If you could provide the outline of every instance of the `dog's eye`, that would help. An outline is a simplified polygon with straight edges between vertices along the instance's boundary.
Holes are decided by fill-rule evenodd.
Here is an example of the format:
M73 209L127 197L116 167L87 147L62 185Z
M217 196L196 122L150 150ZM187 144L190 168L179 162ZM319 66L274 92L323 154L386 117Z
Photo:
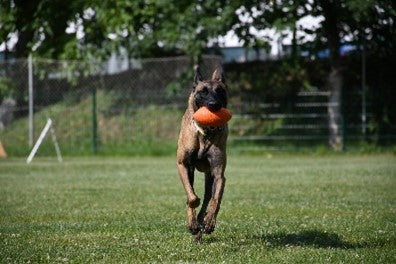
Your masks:
M201 91L199 92L203 95L207 95L208 93L208 88L207 87L203 87Z
M220 95L224 95L225 94L225 90L220 88L218 88L215 90L216 94Z

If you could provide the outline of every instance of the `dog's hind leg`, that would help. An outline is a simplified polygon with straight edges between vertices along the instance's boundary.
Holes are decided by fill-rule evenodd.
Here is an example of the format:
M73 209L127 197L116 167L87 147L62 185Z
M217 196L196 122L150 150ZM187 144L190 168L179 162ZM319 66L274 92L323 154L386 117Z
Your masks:
M219 167L212 171L214 178L213 190L213 194L208 211L204 218L204 223L203 232L209 234L213 232L215 227L216 222L216 218L219 211L225 185L224 168L220 167Z
M210 172L206 172L205 175L205 188L204 197L200 211L198 215L198 222L202 227L203 225L203 221L206 214L207 207L211 198L213 194L213 185L214 179Z

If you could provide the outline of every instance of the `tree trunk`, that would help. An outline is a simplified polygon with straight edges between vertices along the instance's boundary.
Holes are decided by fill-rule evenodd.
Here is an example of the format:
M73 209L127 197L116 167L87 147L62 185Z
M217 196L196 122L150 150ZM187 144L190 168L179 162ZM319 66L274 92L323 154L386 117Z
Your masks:
M329 144L334 150L339 151L343 149L342 121L343 123L342 116L341 106L342 100L341 96L342 90L342 86L343 80L342 75L338 69L333 68L330 73L327 82L330 93L329 100L328 109L328 115L329 137Z
M330 0L320 0L319 2L322 8L323 16L324 16L323 27L324 33L327 39L328 45L330 52L330 58L331 70L328 77L327 84L327 88L330 93L328 108L329 143L332 148L338 151L343 149L342 128L341 98L343 81L340 63L339 46L340 48L340 30L338 16L341 7L338 1Z
M15 16L16 18L15 25L18 32L18 38L17 42L15 46L15 55L17 58L26 57L29 55L31 49L29 46L30 42L33 40L35 31L33 24L35 13L38 7L38 4L36 0L28 0L30 1L22 0L15 0L14 3L16 12Z

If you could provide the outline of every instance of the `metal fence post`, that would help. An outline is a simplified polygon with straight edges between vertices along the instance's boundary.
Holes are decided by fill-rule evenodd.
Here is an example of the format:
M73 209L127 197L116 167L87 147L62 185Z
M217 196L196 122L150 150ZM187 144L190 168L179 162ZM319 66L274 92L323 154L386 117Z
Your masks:
M341 88L340 103L340 115L341 135L341 151L345 151L346 147L346 143L345 145L346 139L346 127L345 120L344 97L344 90L343 92L344 87Z
M97 108L96 93L96 89L94 86L92 89L92 146L93 154L97 154L97 114L96 115Z
M30 54L28 58L28 90L29 110L29 133L28 137L29 141L29 147L33 147L34 135L34 114L33 95L33 70L32 59L32 55Z
M363 140L366 140L366 129L367 123L366 104L366 59L365 42L364 37L363 35L362 44L362 70L361 72L362 76L361 80L362 82L362 108L361 110L362 112L361 118L362 122L362 130Z

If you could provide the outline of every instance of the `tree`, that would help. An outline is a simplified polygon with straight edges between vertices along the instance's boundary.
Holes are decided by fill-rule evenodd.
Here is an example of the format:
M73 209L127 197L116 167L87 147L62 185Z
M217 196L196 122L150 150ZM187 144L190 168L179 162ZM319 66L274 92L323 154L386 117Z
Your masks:
M12 34L17 35L17 41L14 48L16 57L26 57L33 51L43 56L54 58L60 57L64 51L66 45L75 38L75 35L66 33L66 29L77 14L82 10L84 1L34 0L29 1L19 0L10 0L8 1L2 1L0 5L0 28L2 33L0 35L0 43L5 43L10 40Z
M217 37L227 31L238 20L234 10L240 5L239 1L186 1L137 0L99 1L92 0L84 1L34 0L30 1L16 0L10 0L1 2L0 9L0 30L1 28L0 43L7 42L13 33L18 35L15 51L16 57L26 57L29 53L34 52L42 56L53 58L82 58L87 59L105 57L111 52L119 52L121 47L126 49L130 57L144 57L168 54L187 54L194 58L198 58L205 49L207 42L216 41Z
M130 55L143 57L148 56L174 53L178 54L182 53L198 59L210 41L216 41L218 36L223 34L228 30L236 23L238 18L235 11L240 4L239 1L224 0L218 1L213 0L205 1L136 1L120 0L113 3L101 2L92 7L95 12L98 22L102 24L106 24L106 32L112 36L111 41L116 47L121 46L127 48Z
M253 18L249 23L240 23L234 28L240 38L253 45L260 42L255 35L251 34L251 28L264 29L276 25L279 31L289 30L293 32L293 47L297 41L295 32L297 20L304 16L323 17L323 19L315 30L301 28L305 33L315 36L313 43L301 43L313 54L320 49L329 48L330 69L327 82L327 88L330 93L328 110L329 130L329 143L336 150L342 149L342 141L341 98L343 82L342 64L339 49L342 42L346 37L359 47L364 42L370 51L385 55L390 53L395 54L396 42L396 32L395 28L396 16L396 5L394 1L390 0L377 1L373 0L314 0L308 1L294 0L286 1L250 1L240 9L242 16Z
M358 42L365 37L368 48L374 48L381 52L394 49L394 30L396 3L391 0L376 1L372 0L312 0L308 1L298 0L275 0L259 1L223 0L189 1L137 0L100 1L92 0L61 1L57 0L9 0L0 2L0 44L8 40L11 34L16 33L18 38L15 50L18 56L25 56L34 48L37 53L53 58L79 56L83 57L86 52L100 54L123 47L127 49L132 56L147 56L157 53L173 52L200 55L210 43L216 43L217 37L233 30L246 46L260 47L265 46L269 39L256 36L252 28L259 30L271 28L276 28L280 31L287 29L293 32L294 54L296 54L296 44L303 44L296 36L297 30L316 36L311 46L307 46L312 50L326 47L330 48L332 61L337 64L338 49L340 42L347 35L353 41ZM297 28L296 21L307 15L323 17L316 30Z

